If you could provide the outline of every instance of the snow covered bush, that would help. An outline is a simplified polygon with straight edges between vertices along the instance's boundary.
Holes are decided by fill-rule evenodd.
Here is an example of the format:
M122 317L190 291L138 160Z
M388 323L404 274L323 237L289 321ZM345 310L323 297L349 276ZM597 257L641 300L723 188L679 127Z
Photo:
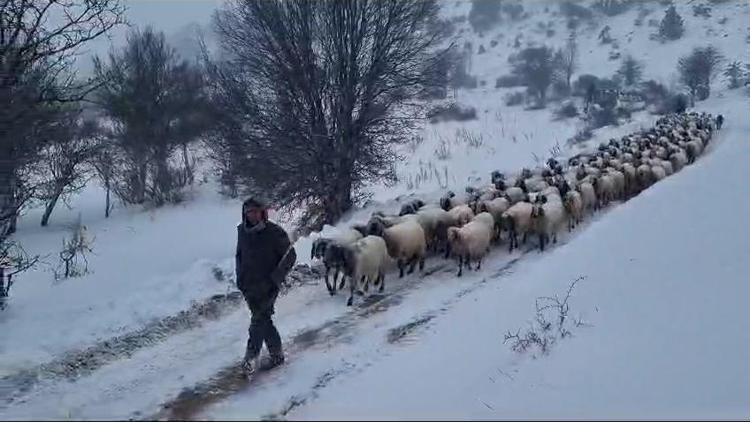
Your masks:
M427 111L426 116L430 121L432 123L436 123L442 121L464 121L476 119L476 109L473 107L459 105L458 103L453 102L446 105L436 105Z
M681 17L677 12L675 6L673 5L666 10L663 18L660 23L658 33L662 40L676 40L682 37L685 31L683 19Z

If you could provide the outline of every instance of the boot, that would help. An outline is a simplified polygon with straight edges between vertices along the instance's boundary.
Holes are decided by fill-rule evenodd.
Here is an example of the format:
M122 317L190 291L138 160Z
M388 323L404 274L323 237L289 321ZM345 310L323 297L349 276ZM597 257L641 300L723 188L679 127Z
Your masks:
M262 363L261 368L265 370L270 369L282 365L285 361L285 357L283 353L279 352L280 353L276 353L270 354L268 358Z

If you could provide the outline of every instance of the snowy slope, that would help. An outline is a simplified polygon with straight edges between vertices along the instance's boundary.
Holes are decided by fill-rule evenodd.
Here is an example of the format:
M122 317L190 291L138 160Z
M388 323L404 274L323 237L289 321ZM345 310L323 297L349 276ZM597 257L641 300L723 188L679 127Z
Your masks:
M750 213L746 176L750 145L745 141L750 126L744 118L748 109L747 100L741 97L727 116L729 123L699 162L603 215L566 243L528 265L523 264L509 277L495 277L489 269L474 277L487 278L484 286L462 297L447 314L436 313L426 326L413 333L409 345L395 346L387 342L387 332L398 320L397 316L355 339L356 345L328 351L356 361L356 369L315 390L297 406L283 416L292 419L415 419L660 418L747 418L750 414L746 393L750 387L750 368L744 364L746 348L750 345L750 325L743 311L750 290L744 268L750 249L750 228L736 218ZM503 341L506 332L524 328L534 318L536 297L564 295L572 280L585 275L572 291L570 318L581 318L588 326L572 327L573 336L560 340L546 356L537 352L515 353ZM203 415L212 419L254 418L284 410L262 392L238 396ZM316 363L311 357L291 364L288 379ZM705 106L726 106L720 101L707 101ZM285 394L284 383L276 391Z
M17 237L31 253L48 254L47 263L56 264L61 239L80 211L90 233L96 237L95 252L89 259L92 275L55 284L48 265L22 275L13 286L9 308L0 313L0 377L44 364L69 352L139 329L152 321L172 315L214 295L235 290L229 277L222 281L214 279L214 267L228 275L233 273L233 252L240 201L221 198L212 182L196 187L194 201L149 212L119 208L109 220L103 219L103 192L93 184L73 200L73 210L56 209L49 228L38 227L41 209L34 209L21 219ZM366 219L374 208L392 211L399 209L397 198L413 193L432 200L444 190L434 178L411 188L406 181L423 167L449 172L449 188L460 189L479 178L486 181L492 169L512 172L535 164L534 155L544 159L558 143L566 156L610 138L652 125L656 117L641 113L620 127L599 129L593 140L567 151L564 141L580 129L580 121L552 121L551 109L532 111L504 106L503 95L517 89L494 89L495 78L510 72L507 62L515 36L523 31L523 43L540 42L558 46L565 42L565 23L555 13L555 2L544 12L547 2L523 2L532 17L518 22L507 22L480 38L463 23L458 45L470 40L474 51L470 73L487 82L484 87L458 91L458 102L476 107L479 119L466 122L426 123L422 133L425 141L398 166L400 181L396 187L372 186L374 204L351 212L339 226ZM136 411L147 412L185 387L205 380L209 374L239 358L246 333L247 312L239 307L224 318L111 364L74 383L44 383L26 403L0 413L8 417L77 415L81 417L126 417ZM645 76L673 85L677 58L697 46L713 43L732 59L750 61L750 52L745 41L749 8L743 1L714 6L714 15L709 19L692 16L688 3L676 2L686 24L686 38L666 44L648 40L653 27L633 27L638 8L579 32L580 72L610 77L620 61L607 61L609 47L599 47L596 37L603 24L609 24L623 54L629 52L646 63ZM247 413L248 401L267 404L258 408L269 412L319 376L321 368L343 360L369 363L369 357L379 349L383 329L408 323L422 312L430 312L479 280L455 280L450 272L422 280L404 294L399 306L357 326L355 332L374 332L356 345L339 345L336 353L313 354L306 370L294 365L278 380L287 389L271 389L251 399L241 396L217 414L235 416ZM350 313L343 306L343 298L330 299L320 285L299 288L279 303L279 328L290 336L333 320L345 320ZM560 293L572 277L562 273L542 289L533 288L536 282L516 282L516 275L499 283L528 286L527 299L496 299L505 306L476 306L477 312L503 312L503 325L495 338L489 336L481 349L505 354L507 346L489 346L496 337L502 343L502 330L521 327L533 315L533 296ZM723 82L716 80L711 100L697 104L697 110L729 116L724 145L714 147L720 152L737 144L746 128L739 126L749 102L721 89ZM614 230L620 225L609 224L610 217L635 206L630 203L598 218L580 233L600 239L597 251L582 246L581 252L609 251L609 243L629 233L600 232L600 222ZM718 196L712 191L699 195L693 183L674 190L679 199ZM580 263L590 277L577 288L576 295L594 295L594 271ZM458 129L483 138L483 146L474 149L456 137ZM308 262L310 245L318 233L296 242L300 262ZM470 2L447 2L445 16L466 15ZM321 400L320 408L305 409L300 418L317 414L334 415L331 401ZM558 35L552 39L534 31L539 22L551 22ZM434 152L442 139L450 143L451 156L439 161ZM505 267L510 257L499 251L486 273ZM676 184L705 165L702 161L664 184ZM467 317L464 300L456 303L457 318L441 317L452 321ZM409 287L412 279L389 282L388 291ZM652 1L649 19L660 19L664 8ZM423 357L408 349L402 357L418 366ZM525 257L522 268L527 269L543 257ZM579 309L597 325L587 301ZM655 194L649 190L637 199L648 204ZM213 346L202 340L217 333L220 339ZM460 350L451 350L448 358L459 359ZM576 332L577 337L589 335L595 328ZM497 47L489 48L489 39L499 39ZM488 52L475 54L480 43ZM726 24L717 24L724 15L729 18ZM702 216L695 220L710 225ZM328 226L323 234L336 230ZM522 387L516 394L527 394Z

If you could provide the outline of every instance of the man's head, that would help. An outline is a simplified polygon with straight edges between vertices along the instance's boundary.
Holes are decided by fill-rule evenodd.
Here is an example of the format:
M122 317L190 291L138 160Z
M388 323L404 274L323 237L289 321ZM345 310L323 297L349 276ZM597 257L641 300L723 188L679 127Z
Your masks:
M242 210L244 220L248 225L253 226L262 221L266 221L268 219L267 206L263 200L256 197L251 197L243 202Z

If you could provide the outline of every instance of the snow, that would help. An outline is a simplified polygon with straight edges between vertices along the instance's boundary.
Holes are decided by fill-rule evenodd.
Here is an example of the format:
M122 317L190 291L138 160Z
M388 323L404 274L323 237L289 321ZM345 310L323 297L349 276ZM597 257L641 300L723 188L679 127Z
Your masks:
M626 203L618 205L575 234L569 242L543 255L536 263L524 263L510 278L491 279L489 269L473 277L488 279L484 286L461 298L449 312L435 317L412 344L405 347L387 347L386 330L400 320L396 314L378 329L362 329L356 344L344 346L329 354L349 355L353 348L363 361L352 376L340 377L284 417L296 420L323 419L516 419L745 418L750 412L745 393L750 387L750 368L743 364L750 339L750 324L742 311L750 291L743 269L750 247L750 228L739 220L750 211L745 162L750 152L745 136L750 126L742 117L747 106L726 113L728 123L698 163L661 182ZM559 341L548 355L517 354L503 340L504 333L525 327L533 317L536 297L564 294L572 280L585 275L572 292L571 317L581 318L592 326L572 328L573 336ZM221 404L203 416L213 419L233 419L263 416L275 403L257 408L268 396L259 391ZM307 357L290 364L288 378L294 379L325 363L322 357ZM281 385L275 394L286 395Z
M361 320L345 305L345 295L331 299L321 285L300 287L278 301L276 320L287 344L299 334L334 321L353 321L350 330L326 344L315 344L298 355L260 389L242 392L206 409L205 418L245 419L275 413L301 397L306 400L285 415L293 419L348 418L619 418L736 418L750 414L742 393L748 390L749 374L742 356L750 331L740 312L747 289L741 279L748 248L747 226L737 220L748 214L745 187L749 101L744 91L726 91L717 77L709 100L697 103L696 110L726 115L725 129L699 161L628 202L596 216L549 253L528 253L505 274L495 275L517 256L497 249L478 272L454 278L454 264L433 257L426 266L447 265L427 278L388 276L386 293L397 292L398 303ZM93 183L72 201L72 209L56 208L48 228L38 227L42 209L36 207L21 219L16 237L30 253L43 255L45 264L16 278L8 308L0 313L0 378L37 366L104 340L133 331L219 293L233 291L233 253L241 200L221 197L213 181L198 185L185 203L157 209L117 208L109 219L103 219L103 190ZM580 121L552 120L553 103L545 111L504 106L503 96L520 88L494 89L494 79L511 71L507 61L516 34L524 32L523 45L534 42L559 47L565 42L565 21L542 10L557 11L557 2L522 2L532 18L502 25L480 37L464 21L459 46L470 40L474 52L470 72L486 84L474 90L459 90L456 102L477 108L477 120L426 124L420 133L425 140L396 165L400 183L393 187L371 185L372 202L351 212L337 225L295 241L299 263L309 263L311 242L367 218L374 209L397 212L401 200L415 195L433 201L447 189L462 190L467 185L487 182L492 170L512 172L546 158L557 145L564 157L592 148L602 141L651 126L657 117L641 112L620 126L600 128L591 141L569 147L565 141L581 129ZM242 306L223 317L140 350L75 381L44 380L20 401L0 410L2 418L56 417L119 418L149 414L184 388L199 383L241 357L249 313ZM712 18L693 17L690 4L676 2L687 28L684 39L663 44L649 40L648 19L661 19L664 9L654 3L641 28L632 26L639 9L603 21L597 29L579 29L580 73L610 76L620 64L607 58L610 47L597 44L598 29L608 23L624 57L628 52L645 63L644 75L676 88L676 60L695 47L713 43L732 60L750 61L745 22L750 9L743 1L714 5ZM562 293L578 275L588 277L575 288L571 309L594 326L575 328L573 337L561 340L548 356L516 355L503 340L504 332L524 327L534 317L534 298ZM55 283L51 270L56 264L61 242L79 213L95 241L87 276ZM427 316L431 320L394 345L386 341L387 331ZM470 1L445 3L445 16L467 15ZM538 23L551 21L558 35L551 38L534 31ZM450 145L451 156L439 160L434 151L443 140ZM473 147L460 138L461 131L482 138L482 146ZM290 230L292 226L279 215L271 217ZM217 268L226 276L221 282L213 276ZM475 54L481 43L488 52Z

